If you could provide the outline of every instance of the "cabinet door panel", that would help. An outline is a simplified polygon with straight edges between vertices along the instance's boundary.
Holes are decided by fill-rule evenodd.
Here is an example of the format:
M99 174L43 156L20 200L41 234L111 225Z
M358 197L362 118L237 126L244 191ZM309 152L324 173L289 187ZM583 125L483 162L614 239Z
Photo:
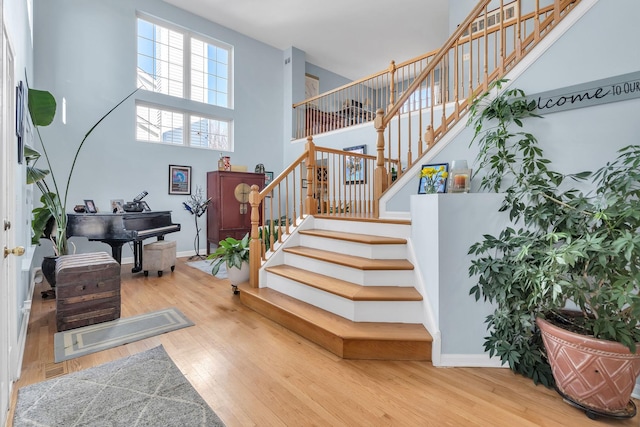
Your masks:
M264 186L265 174L236 172L215 171L207 173L207 197L211 197L211 203L207 211L207 239L209 244L218 244L219 241L229 237L240 239L250 231L251 223L250 205L246 202L241 212L241 203L235 198L234 191L237 185L245 183L250 186L257 185L262 189Z

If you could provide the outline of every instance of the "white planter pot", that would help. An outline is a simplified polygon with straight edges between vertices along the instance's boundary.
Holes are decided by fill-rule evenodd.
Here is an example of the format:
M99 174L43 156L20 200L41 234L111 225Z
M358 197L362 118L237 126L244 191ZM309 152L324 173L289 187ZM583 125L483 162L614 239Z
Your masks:
M240 284L249 280L249 276L250 272L249 267L249 262L242 262L242 268L240 269L233 267L227 265L227 270L228 278L232 285L236 286Z

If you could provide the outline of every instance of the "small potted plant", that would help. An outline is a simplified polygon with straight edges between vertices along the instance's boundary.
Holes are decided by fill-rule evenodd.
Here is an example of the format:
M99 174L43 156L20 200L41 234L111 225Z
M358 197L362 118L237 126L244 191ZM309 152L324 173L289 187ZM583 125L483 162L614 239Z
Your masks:
M248 281L249 277L249 243L250 239L248 232L241 241L230 237L219 242L217 249L206 258L212 261L212 275L217 275L222 264L226 266L228 277L234 290L234 293L238 293L237 288L240 283Z
M566 400L581 408L591 417L599 415L627 418L635 415L636 409L630 397L640 370L640 210L640 145L623 147L614 161L607 163L594 173L584 171L569 176L553 170L534 136L530 132L513 130L523 127L528 118L535 117L535 101L528 102L520 89L501 90L504 81L497 81L491 89L472 103L469 122L475 130L475 140L479 146L478 171L482 172L481 189L505 193L501 211L509 212L511 221L498 236L486 235L469 249L474 258L468 273L479 280L469 293L495 304L497 308L487 319L488 336L484 346L491 356L497 355L515 371L546 385L555 387ZM552 333L558 330L570 332L559 338ZM569 334L579 342L569 344ZM598 359L606 354L614 359ZM594 346L582 348L583 342ZM564 356L578 356L577 361ZM488 95L497 92L492 101Z

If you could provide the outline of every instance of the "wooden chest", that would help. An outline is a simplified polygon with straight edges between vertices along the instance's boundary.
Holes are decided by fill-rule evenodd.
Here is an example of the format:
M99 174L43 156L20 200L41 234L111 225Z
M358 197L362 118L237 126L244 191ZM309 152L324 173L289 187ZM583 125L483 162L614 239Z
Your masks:
M66 330L112 320L119 318L121 311L120 278L120 264L104 251L96 253L79 254L60 256L56 262L56 321L58 331Z

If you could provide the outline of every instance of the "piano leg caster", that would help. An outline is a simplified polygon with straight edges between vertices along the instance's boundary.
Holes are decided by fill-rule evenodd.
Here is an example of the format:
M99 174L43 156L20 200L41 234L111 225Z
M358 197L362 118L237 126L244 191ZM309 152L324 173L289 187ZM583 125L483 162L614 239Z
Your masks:
M175 265L171 266L171 272L174 272L175 268Z
M158 277L162 277L163 273L163 271L158 271Z
M148 271L144 271L143 273L146 278L149 274L149 272Z
M235 295L239 294L240 291L238 290L238 286L233 284L231 286L233 290L233 292Z

